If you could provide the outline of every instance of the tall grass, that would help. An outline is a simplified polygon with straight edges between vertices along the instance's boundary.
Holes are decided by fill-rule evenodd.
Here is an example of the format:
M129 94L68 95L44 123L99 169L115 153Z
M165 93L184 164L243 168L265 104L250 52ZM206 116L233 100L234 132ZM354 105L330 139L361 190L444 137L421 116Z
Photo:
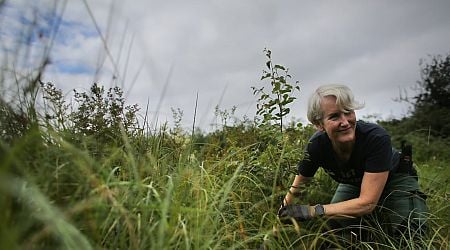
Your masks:
M95 159L86 151L78 148L53 134L56 144L43 147L25 137L26 142L18 143L3 154L2 169L18 169L25 175L13 178L7 173L2 174L2 192L6 198L1 210L8 212L2 232L4 238L17 239L16 246L82 248L87 250L90 245L94 247L146 249L188 248L200 249L213 247L218 248L249 245L251 242L246 235L248 230L239 204L247 202L239 199L245 190L242 186L248 181L257 187L257 181L242 173L241 167L237 167L233 173L228 175L212 174L214 169L227 164L227 159L222 160L207 168L200 163L192 160L180 161L174 166L167 162L159 150L148 152L139 160L130 147L112 149L112 155L100 160ZM33 164L19 155L39 146L43 152L35 152L38 156ZM114 167L109 164L119 158L126 159L121 167ZM24 148L19 148L26 143L32 143ZM17 232L17 237L10 237L13 232ZM10 207L20 207L19 212ZM50 151L52 155L45 157Z
M281 225L275 215L278 205L274 200L284 193L266 178L255 175L252 170L236 160L240 153L251 155L252 146L243 147L212 162L195 160L189 147L181 150L165 148L163 135L158 135L150 141L147 151L143 154L134 148L131 139L123 135L124 146L108 148L109 155L99 158L84 148L68 142L57 132L45 132L34 130L10 146L2 143L1 182L2 201L1 206L3 221L1 233L1 248L45 248L84 249L95 248L118 249L130 248L135 249L252 249L264 246L268 249L302 248L315 249L326 244L336 247L353 247L365 249L399 249L399 239L395 239L378 228L368 228L378 240L374 242L367 242L356 237L349 239L326 233L324 221L318 220L294 225ZM403 236L401 248L419 249L423 247L430 249L448 247L448 206L446 193L424 177L430 195L429 202L432 211L429 216L431 228L430 237L418 242L412 240L408 231ZM329 192L329 187L318 185L327 179L321 172L317 178L323 178L308 195L310 200L318 200L326 198L322 193ZM53 140L51 144L42 140L50 136ZM274 176L278 166L273 166ZM171 154L179 154L175 159Z

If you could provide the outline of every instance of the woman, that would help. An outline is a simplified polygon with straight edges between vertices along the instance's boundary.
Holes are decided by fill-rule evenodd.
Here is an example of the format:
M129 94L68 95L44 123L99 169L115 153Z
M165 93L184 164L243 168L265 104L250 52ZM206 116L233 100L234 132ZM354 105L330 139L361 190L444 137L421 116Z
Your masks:
M306 149L305 158L298 163L298 172L279 212L279 216L284 219L292 217L298 220L304 220L322 216L329 218L331 228L356 228L355 232L360 232L364 221L375 222L371 225L379 225L389 233L405 233L405 226L409 229L409 234L419 235L424 233L426 220L425 215L427 210L425 201L420 194L417 176L411 173L413 169L411 159L392 148L390 137L386 131L378 125L356 120L355 110L359 109L364 106L356 102L350 89L343 85L326 85L318 88L309 99L308 110L308 119L319 130L311 137ZM293 204L294 195L299 193L301 184L305 183L313 177L320 166L339 184L330 204L310 206Z

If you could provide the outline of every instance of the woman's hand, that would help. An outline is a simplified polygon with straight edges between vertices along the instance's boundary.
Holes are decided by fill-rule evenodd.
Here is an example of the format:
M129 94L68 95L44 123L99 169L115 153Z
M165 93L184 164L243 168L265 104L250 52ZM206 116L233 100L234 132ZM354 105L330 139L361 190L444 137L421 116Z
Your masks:
M286 205L288 206L283 206L278 212L278 216L283 223L288 222L290 222L291 217L297 221L303 221L308 220L314 217L315 211L314 213L314 208L313 206L305 205Z
M300 194L300 185L309 181L311 178L300 175L296 175L292 185L289 190L282 202L277 214L280 219L285 217L298 218L298 220L304 220L309 218L307 214L313 215L309 211L309 213L304 212L307 210L310 210L310 206L304 205L291 205L296 195ZM314 212L314 208L313 210L312 212Z

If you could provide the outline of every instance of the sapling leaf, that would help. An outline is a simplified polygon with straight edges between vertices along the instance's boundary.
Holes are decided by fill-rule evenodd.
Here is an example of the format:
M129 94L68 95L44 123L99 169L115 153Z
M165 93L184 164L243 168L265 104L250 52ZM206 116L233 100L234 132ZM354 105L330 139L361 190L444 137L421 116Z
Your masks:
M273 67L276 69L286 70L284 66L277 64Z

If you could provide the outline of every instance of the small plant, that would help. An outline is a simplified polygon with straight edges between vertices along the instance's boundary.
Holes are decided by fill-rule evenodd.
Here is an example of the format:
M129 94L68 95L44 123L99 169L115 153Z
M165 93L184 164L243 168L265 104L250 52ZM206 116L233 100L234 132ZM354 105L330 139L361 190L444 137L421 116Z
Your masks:
M221 110L219 106L220 105L216 105L214 113L215 117L219 117L221 118L221 122L222 128L226 128L228 125L228 123L227 123L231 117L233 117L237 108L238 107L234 106L229 110L225 109Z
M290 113L290 108L286 107L293 102L297 98L293 95L295 91L300 91L299 82L291 83L289 81L292 77L288 72L288 68L278 64L273 63L270 50L264 49L265 54L268 60L266 63L267 70L263 70L262 80L268 79L270 82L271 88L270 92L266 92L264 87L260 88L252 87L253 91L253 94L258 96L257 110L256 114L262 116L262 124L270 125L274 121L278 124L281 133L283 130L283 122L285 117Z
M56 88L56 87L53 83L47 82L49 83L41 83L42 95L44 102L44 120L47 125L51 126L55 129L60 130L64 130L67 128L68 116L68 112L70 105L66 103L63 94L61 90Z
M94 83L91 87L89 93L83 92L78 92L74 89L75 100L78 104L77 110L71 114L70 118L73 125L74 132L87 136L92 135L98 139L102 139L106 142L116 140L113 138L120 138L121 130L123 128L127 135L134 135L137 131L137 125L136 114L139 109L137 105L125 106L125 100L123 97L123 91L118 87L111 88L105 93L104 87Z

